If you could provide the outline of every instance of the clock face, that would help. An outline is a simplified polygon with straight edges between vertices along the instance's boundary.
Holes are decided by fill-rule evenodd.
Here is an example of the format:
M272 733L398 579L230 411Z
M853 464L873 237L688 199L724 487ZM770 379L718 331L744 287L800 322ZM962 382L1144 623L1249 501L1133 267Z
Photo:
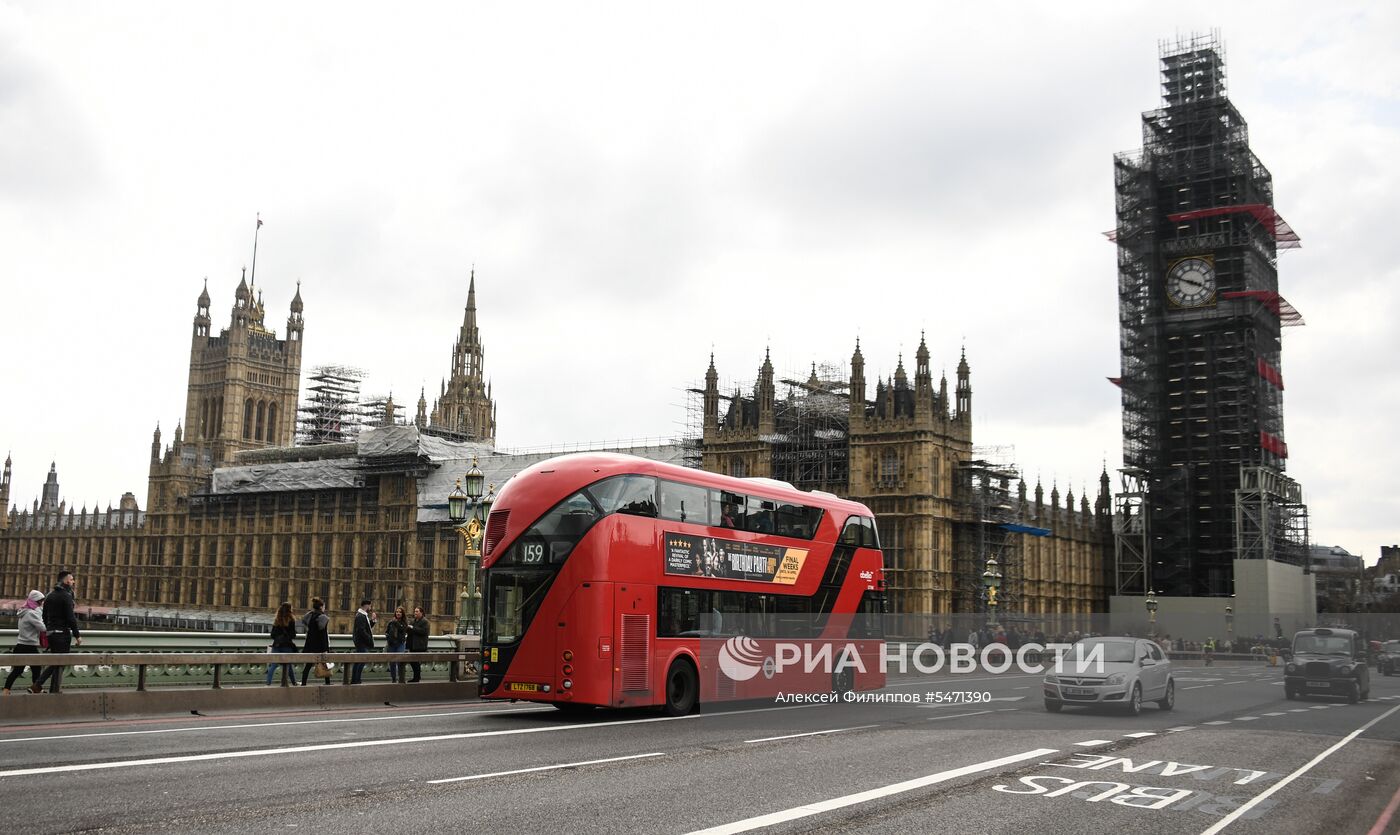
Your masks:
M1178 307L1197 307L1205 305L1215 300L1216 280L1213 265L1210 261L1202 258L1185 258L1173 264L1167 273L1166 288L1168 299Z

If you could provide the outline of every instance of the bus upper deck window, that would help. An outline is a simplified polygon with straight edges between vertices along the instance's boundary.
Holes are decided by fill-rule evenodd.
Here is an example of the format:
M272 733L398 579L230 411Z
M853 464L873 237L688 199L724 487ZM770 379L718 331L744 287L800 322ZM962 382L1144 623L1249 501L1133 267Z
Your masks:
M621 476L606 479L588 488L588 492L594 497L604 514L617 513L653 517L658 516L656 498L657 488L655 479L647 476Z

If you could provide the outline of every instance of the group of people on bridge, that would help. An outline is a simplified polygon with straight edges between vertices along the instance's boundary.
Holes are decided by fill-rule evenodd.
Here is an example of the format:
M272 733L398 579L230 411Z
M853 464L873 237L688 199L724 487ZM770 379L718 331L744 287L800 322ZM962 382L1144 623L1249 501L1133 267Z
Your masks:
M328 626L329 620L322 598L312 598L310 610L298 621L295 617L290 603L281 603L270 630L271 640L270 653L322 653L330 651ZM430 626L423 609L415 606L410 620L403 606L398 606L383 632L387 653L427 652ZM355 615L351 634L356 653L376 652L374 629L377 621L372 600L363 599ZM401 683L415 683L421 681L421 662L389 662L388 669L390 681ZM307 664L302 667L300 685L306 685L313 672L327 684L332 677L332 665L326 663ZM352 667L350 684L361 684L365 662L356 662ZM271 685L279 664L267 665L266 684ZM299 624L303 627L305 638L303 647L299 650L296 644ZM287 673L292 685L298 684L294 669L287 664ZM412 669L412 679L407 678L408 667Z

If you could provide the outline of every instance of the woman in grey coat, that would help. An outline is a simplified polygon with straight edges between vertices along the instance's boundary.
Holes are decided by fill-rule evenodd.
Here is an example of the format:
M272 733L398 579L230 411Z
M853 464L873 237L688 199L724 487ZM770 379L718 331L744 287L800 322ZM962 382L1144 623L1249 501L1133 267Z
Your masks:
M12 653L19 654L40 654L40 637L45 631L45 625L39 608L45 598L41 591L31 590L19 617L17 641ZM11 670L4 684L3 695L9 695L12 686L23 673L24 665L16 665ZM31 665L31 683L36 682L42 668L38 665Z

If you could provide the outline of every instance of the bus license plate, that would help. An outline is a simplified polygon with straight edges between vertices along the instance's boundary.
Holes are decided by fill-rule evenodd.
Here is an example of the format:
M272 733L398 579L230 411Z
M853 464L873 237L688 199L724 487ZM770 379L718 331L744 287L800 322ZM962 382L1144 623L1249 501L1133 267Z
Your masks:
M541 685L534 683L511 682L507 689L514 692L538 692Z

